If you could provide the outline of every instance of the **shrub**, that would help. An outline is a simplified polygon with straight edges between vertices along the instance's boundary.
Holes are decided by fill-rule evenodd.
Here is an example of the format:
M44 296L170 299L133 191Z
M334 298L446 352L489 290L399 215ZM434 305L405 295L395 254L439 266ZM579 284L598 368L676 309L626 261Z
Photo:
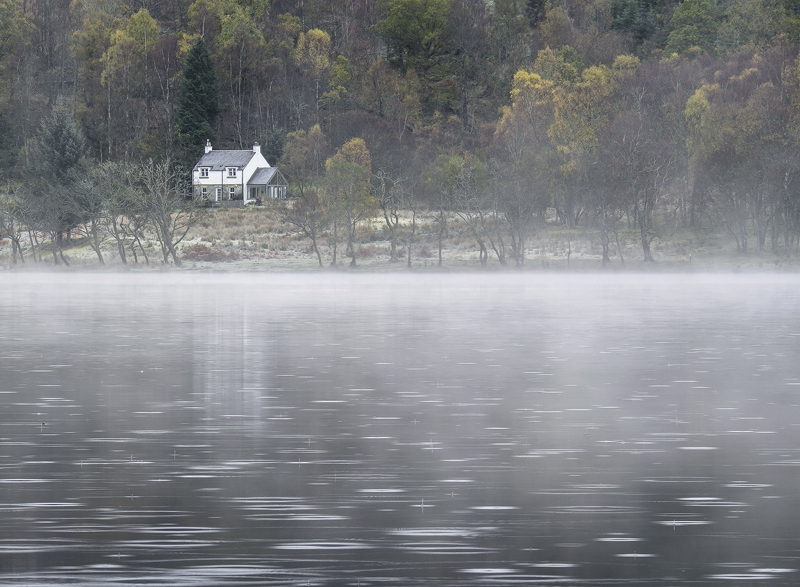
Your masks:
M356 252L356 256L359 258L373 258L377 255L376 247L372 246L366 246L362 245L357 247Z
M239 252L234 250L228 253L212 248L203 244L197 243L184 248L182 252L182 256L184 260L207 262L231 261L239 259Z

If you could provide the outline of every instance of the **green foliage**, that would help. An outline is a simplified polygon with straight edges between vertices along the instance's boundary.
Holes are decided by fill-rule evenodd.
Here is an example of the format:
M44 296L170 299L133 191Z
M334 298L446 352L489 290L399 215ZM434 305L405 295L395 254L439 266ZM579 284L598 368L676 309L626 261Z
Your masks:
M0 64L10 54L16 51L29 41L31 33L34 31L33 26L21 10L19 4L16 0L0 0Z
M563 6L555 5L549 5L544 19L540 26L540 31L543 41L547 48L559 49L563 46L574 42L575 33L574 24L567 10Z
M351 79L350 66L350 61L343 56L339 55L332 65L328 85L330 89L322 95L321 99L323 104L329 105L337 102L344 98L347 93L347 87Z
M32 40L35 32L33 25L23 13L18 2L14 0L0 0L0 177L5 169L9 167L16 155L14 147L20 145L15 145L12 139L11 121L8 117L8 101L14 89L10 87L10 83L13 78L9 68L15 55L21 55Z
M576 81L580 78L580 73L574 64L566 62L561 51L557 53L548 47L540 51L534 64L532 70L543 78L557 84L567 83ZM572 49L567 46L565 49ZM576 59L580 60L579 55Z
M216 122L220 112L219 101L219 89L217 80L208 50L202 38L197 38L185 61L177 109L177 125L183 144L190 153L200 153L207 139L213 139L216 135Z
M275 39L277 43L277 51L278 55L287 56L293 53L296 41L302 30L302 23L300 18L289 14L280 14L277 19Z
M298 64L309 69L317 77L321 76L330 66L331 37L326 32L319 29L312 29L305 33L301 33L298 40L296 57Z
M60 183L68 181L70 173L80 162L84 158L86 149L84 136L74 120L71 111L63 104L59 104L53 111L50 117L46 118L43 122L40 130L33 142L32 155L32 163L45 179Z
M282 157L286 140L286 133L281 129L272 129L268 134L264 151L264 156L271 165L275 165Z
M347 250L351 258L351 266L356 265L356 256L355 241L357 226L359 222L375 214L377 210L377 202L370 189L371 167L371 156L363 139L355 138L344 144L337 153L326 161L325 188L321 204L326 216L334 226L334 249L337 245L337 237L336 228L341 225L346 226L347 238ZM336 260L334 251L334 263Z
M252 19L245 10L237 6L228 13L222 16L220 23L220 31L215 41L219 51L223 53L237 52L243 50L253 53L246 56L255 60L256 54L264 50L264 41L263 36ZM241 56L237 54L237 58Z
M327 153L327 140L319 125L315 125L307 131L300 130L286 135L286 140L280 160L280 164L284 171L292 188L302 194L313 186L324 173Z
M733 0L727 7L724 20L718 30L718 46L720 53L730 54L746 46L763 50L773 43L780 34L789 32L791 25L787 8L778 0Z
M447 204L475 211L475 201L490 211L491 219L469 216L477 239L522 243L546 207L568 225L602 223L607 238L622 213L630 224L647 224L653 212L643 193L671 199L671 212L689 224L688 201L712 221L735 208L724 198L742 186L768 201L768 212L758 212L777 233L796 231L800 243L800 203L795 211L785 202L800 202L800 171L793 167L800 144L800 89L797 60L800 37L800 0L569 0L378 0L374 2L271 2L267 0L192 0L130 8L119 0L74 0L67 15L63 2L48 12L34 2L30 19L14 0L0 2L0 175L21 175L47 157L58 160L29 182L43 197L25 203L47 203L55 213L29 212L30 225L51 234L67 226L58 191L76 175L66 172L82 133L92 158L135 165L145 157L162 158L179 141L181 164L194 165L207 138L220 149L239 148L261 139L268 162L281 165L295 195L309 198L316 216L334 185L351 187L359 165L345 154L361 136L378 172L401 178L410 191L423 190L442 213L437 221L440 239L447 231L443 198L453 191L453 177L471 177L473 198ZM60 98L67 104L75 142L47 155L36 151L48 142L36 130L54 124L50 111ZM749 232L757 218L755 196L745 206ZM117 230L113 239L126 251L133 233ZM325 138L345 146L332 158ZM351 236L354 226L343 212ZM760 178L756 188L747 174Z
M568 45L564 45L558 53L558 55L565 63L570 65L575 69L577 76L580 76L583 72L586 66L581 56L575 49Z
M531 26L536 26L540 21L544 15L547 4L547 0L527 0L524 11L524 13L528 19Z
M404 73L410 69L424 71L434 67L445 52L445 33L450 6L450 0L379 0L379 4L387 14L373 28L385 41L389 54L389 61Z
M148 10L143 8L129 18L125 25L125 29L128 34L135 41L142 52L146 54L158 38L160 30L158 23L153 19Z
M674 53L681 54L694 47L698 47L708 54L716 54L717 32L723 16L722 10L711 0L685 0L675 8L671 22L673 30L668 37L664 53L670 55Z
M71 41L71 51L79 66L79 75L83 82L83 86L76 98L76 118L84 131L92 153L96 155L107 152L109 141L109 132L107 127L108 99L108 90L102 86L106 55L111 43L111 34L122 26L120 21L103 12L87 14L83 20L81 26L73 35Z
M662 4L662 0L612 0L611 7L613 21L612 26L614 30L631 33L637 45L651 37L657 29L659 12Z

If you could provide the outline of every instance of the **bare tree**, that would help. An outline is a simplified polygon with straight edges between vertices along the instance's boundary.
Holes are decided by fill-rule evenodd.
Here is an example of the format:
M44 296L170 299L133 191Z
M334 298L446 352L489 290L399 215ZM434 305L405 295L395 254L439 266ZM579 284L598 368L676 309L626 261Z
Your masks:
M412 251L415 241L417 226L417 215L420 202L414 190L404 188L402 197L403 207L411 214L410 224L405 228L403 241L406 248L407 265L408 269L412 267Z
M176 247L186 236L189 231L207 210L198 206L190 199L190 189L183 174L168 159L157 163L149 160L139 165L136 173L139 190L136 200L136 207L147 216L160 244L164 263L168 264L171 260L177 266L181 265Z
M100 264L106 264L102 253L102 246L107 235L103 229L107 209L105 195L101 187L95 182L95 174L98 167L93 167L82 177L69 186L65 193L64 203L80 221L75 229L79 234L86 237L90 246L97 256Z
M404 195L403 184L405 178L392 176L381 168L373 176L371 184L371 191L382 212L386 226L390 233L390 263L399 261L397 253L398 230L401 225L401 212L404 202Z
M321 255L318 245L318 240L322 232L328 223L328 219L325 214L321 203L318 190L311 188L306 188L298 198L285 202L280 210L280 216L286 222L294 226L302 233L312 241L312 246L318 258L319 266L323 266Z
M18 261L25 263L25 259L22 246L23 221L21 221L22 201L17 192L17 186L8 185L0 193L0 238L8 237L11 242L12 250L12 262L16 265Z

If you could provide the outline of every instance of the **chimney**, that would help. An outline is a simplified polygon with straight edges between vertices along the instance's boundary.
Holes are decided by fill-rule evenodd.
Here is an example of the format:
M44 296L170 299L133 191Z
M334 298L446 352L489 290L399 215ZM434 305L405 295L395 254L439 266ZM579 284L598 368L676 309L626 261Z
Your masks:
M206 154L210 153L213 149L209 139L208 138L205 147L205 152Z
M253 146L253 152L257 154L260 154L261 152L261 147L259 143L257 142L255 142Z

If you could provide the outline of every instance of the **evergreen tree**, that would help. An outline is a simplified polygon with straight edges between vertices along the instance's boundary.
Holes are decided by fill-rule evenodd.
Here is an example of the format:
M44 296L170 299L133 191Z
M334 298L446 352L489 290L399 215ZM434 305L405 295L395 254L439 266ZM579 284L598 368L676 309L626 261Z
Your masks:
M25 171L23 195L29 217L26 222L39 231L50 235L54 263L58 265L59 259L68 265L62 251L63 237L86 218L86 210L82 208L81 202L71 198L76 177L81 177L86 147L84 136L74 121L72 111L60 100L50 116L43 120L40 130L32 143L31 164Z
M718 29L724 15L722 10L713 0L685 0L675 8L671 21L674 30L669 34L664 52L668 56L674 53L681 54L694 47L698 47L707 53L712 55L716 54L716 45Z
M54 182L64 184L69 183L68 174L81 160L85 154L86 146L84 136L73 119L72 112L60 101L53 111L51 116L45 119L42 123L41 129L34 141L32 154L35 162L37 171L44 179Z
M178 130L187 155L199 154L206 140L214 137L217 118L220 112L219 101L219 86L209 52L203 40L199 38L194 44L187 55L184 67L177 113Z
M269 132L267 137L265 153L264 152L265 157L270 164L274 166L282 157L286 141L286 135L282 129L274 129Z

